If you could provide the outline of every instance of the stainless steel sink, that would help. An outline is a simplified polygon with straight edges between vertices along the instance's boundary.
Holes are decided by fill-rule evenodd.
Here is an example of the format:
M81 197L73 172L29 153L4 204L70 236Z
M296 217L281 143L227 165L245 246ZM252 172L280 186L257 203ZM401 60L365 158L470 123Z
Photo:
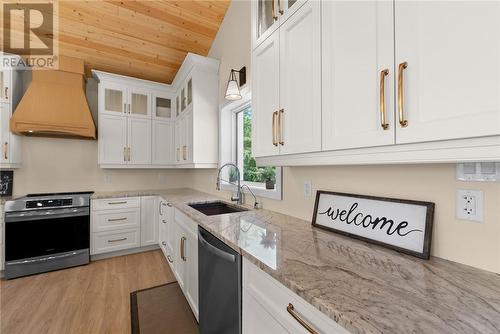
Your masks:
M203 203L198 203L188 204L188 205L198 211L208 216L219 215L244 211L248 211L248 209L236 206L231 205L227 203L220 201Z

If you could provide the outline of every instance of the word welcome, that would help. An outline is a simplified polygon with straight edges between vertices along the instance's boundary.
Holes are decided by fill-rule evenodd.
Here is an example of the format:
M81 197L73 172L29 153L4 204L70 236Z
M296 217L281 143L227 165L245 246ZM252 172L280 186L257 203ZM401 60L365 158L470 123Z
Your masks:
M356 209L358 208L359 204L355 202L348 211L337 209L330 207L325 211L318 214L323 215L327 215L332 221L339 221L349 225L352 224L363 228L375 230L378 227L380 231L385 229L386 234L391 236L395 233L402 237L414 232L418 232L422 233L423 231L419 229L416 229L405 231L409 224L407 221L402 221L397 224L392 220L385 217L378 217L374 218L369 214L364 215L362 212L355 213Z

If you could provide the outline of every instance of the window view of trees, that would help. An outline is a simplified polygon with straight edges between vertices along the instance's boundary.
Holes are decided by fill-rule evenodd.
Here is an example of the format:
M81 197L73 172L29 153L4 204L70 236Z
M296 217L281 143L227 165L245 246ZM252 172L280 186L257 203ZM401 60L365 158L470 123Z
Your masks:
M276 182L276 167L257 167L256 162L251 153L252 149L252 112L251 108L248 108L243 111L243 167L243 181L264 183L267 181L272 181L272 184Z

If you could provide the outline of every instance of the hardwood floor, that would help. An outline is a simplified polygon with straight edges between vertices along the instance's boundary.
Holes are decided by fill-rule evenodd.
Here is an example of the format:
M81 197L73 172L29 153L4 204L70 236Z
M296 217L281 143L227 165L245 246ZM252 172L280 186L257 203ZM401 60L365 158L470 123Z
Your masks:
M23 333L52 334L87 334L130 333L130 305L129 296L130 292L174 281L176 281L160 250L158 250L91 262L89 265L6 281L0 280L0 333L19 334Z

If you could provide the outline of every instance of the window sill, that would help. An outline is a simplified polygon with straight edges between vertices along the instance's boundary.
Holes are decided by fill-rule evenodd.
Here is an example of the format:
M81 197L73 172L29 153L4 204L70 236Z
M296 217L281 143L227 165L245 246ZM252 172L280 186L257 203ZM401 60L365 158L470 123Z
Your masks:
M281 200L282 198L281 190L275 184L275 189L271 190L264 187L258 187L252 184L252 182L248 183L242 181L242 185L245 184L252 190L256 197L261 197L273 199L277 200ZM225 183L221 184L221 190L228 191L236 192L238 186ZM244 187L242 190L243 193L250 195L251 200L253 200L252 196L248 188Z

